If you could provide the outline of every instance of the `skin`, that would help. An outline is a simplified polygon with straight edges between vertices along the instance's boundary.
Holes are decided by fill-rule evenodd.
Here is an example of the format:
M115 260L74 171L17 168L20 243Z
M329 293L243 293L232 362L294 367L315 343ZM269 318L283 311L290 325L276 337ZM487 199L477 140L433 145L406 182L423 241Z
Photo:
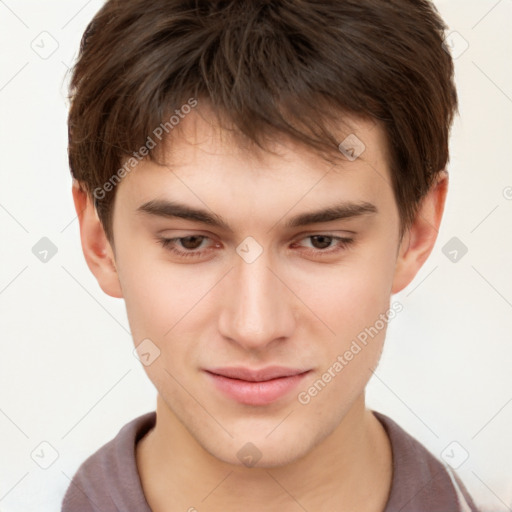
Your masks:
M276 156L242 146L196 111L185 118L172 138L171 169L144 160L118 184L113 216L114 248L108 241L89 197L74 183L73 193L85 259L106 294L124 299L135 345L148 338L160 349L160 356L144 369L158 391L156 427L136 445L137 463L146 499L153 511L261 511L334 510L383 511L393 478L390 443L380 423L365 406L364 389L378 363L385 337L385 327L306 405L299 403L296 394L309 388L348 349L357 335L389 310L391 296L409 284L433 249L444 206L448 182L445 171L422 202L415 221L400 241L398 212L390 181L384 133L379 125L351 118L352 131L367 145L364 153L353 162L341 159L334 167L306 148L284 139L275 139ZM266 367L273 364L312 370L297 389L269 405L258 406L239 404L213 387L202 369L218 366ZM190 220L156 217L136 211L143 203L156 199L173 200L220 215L231 228L231 232ZM377 213L290 229L283 226L290 217L344 201L365 201L376 206ZM201 257L178 257L159 243L158 237L183 237L194 235L206 236L197 249L205 251ZM246 263L235 250L248 235L254 238L264 251L254 262ZM249 440L263 454L255 467L245 467L236 454ZM308 237L324 234L355 239L347 248L339 247L335 238L325 250ZM338 248L337 252L322 257L320 252ZM174 247L186 251L178 242Z

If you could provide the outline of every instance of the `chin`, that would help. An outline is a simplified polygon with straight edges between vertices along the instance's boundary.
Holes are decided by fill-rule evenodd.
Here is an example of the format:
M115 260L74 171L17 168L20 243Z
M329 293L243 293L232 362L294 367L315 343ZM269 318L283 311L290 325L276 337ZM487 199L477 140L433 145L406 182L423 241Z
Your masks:
M267 429L256 434L252 432L246 435L242 434L237 435L226 443L218 442L221 440L210 438L201 443L204 449L217 459L234 466L253 468L274 468L286 466L295 462L305 456L317 444L309 431L309 438L304 438L303 429L298 426L293 430L284 430L277 436L275 431L267 438Z

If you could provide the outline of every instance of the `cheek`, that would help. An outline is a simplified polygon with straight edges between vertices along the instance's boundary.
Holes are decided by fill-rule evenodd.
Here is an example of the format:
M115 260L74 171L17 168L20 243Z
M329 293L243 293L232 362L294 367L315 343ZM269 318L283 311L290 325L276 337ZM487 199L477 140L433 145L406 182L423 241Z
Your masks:
M156 386L163 381L169 386L172 382L172 378L167 371L179 379L187 365L193 365L197 357L197 344L205 330L211 328L211 299L215 283L218 278L216 273L199 270L199 266L187 265L179 266L160 259L148 251L147 255L128 256L119 266L119 270L130 327L135 346L148 339L157 346L158 357L152 365L145 366L145 371Z
M300 404L312 404L318 411L319 418L338 418L362 392L379 362L383 347L387 326L387 318L391 318L389 302L389 278L384 278L382 266L359 274L354 271L340 274L339 284L325 282L324 293L317 296L310 294L311 300L316 302L319 316L332 332L327 332L323 324L317 323L324 333L322 337L325 341L318 350L323 352L321 362L314 379L301 389L302 394L297 397Z
M134 344L137 349L147 375L157 390L166 390L167 399L177 403L182 400L177 383L183 380L181 373L184 368L183 361L193 361L193 343L185 342L187 335L182 332L189 315L193 315L193 306L198 302L200 290L194 290L194 286L186 286L178 272L169 272L168 266L149 261L145 262L133 260L123 262L127 264L122 268L122 283L126 309ZM152 359L145 364L141 355L149 352Z
M375 257L371 254L365 258L360 256L337 267L318 267L314 273L304 273L296 280L297 286L297 294L316 316L318 327L324 330L327 335L336 336L339 344L343 344L348 339L356 336L361 330L372 325L379 319L380 315L388 311L393 270L393 258ZM375 250L376 255L380 251Z
M169 266L152 258L149 250L147 254L130 252L129 248L124 248L124 259L118 263L118 270L131 329L135 344L146 338L164 341L166 334L183 314L184 305L188 302L187 298L191 293L188 288L179 280L180 272L169 272Z

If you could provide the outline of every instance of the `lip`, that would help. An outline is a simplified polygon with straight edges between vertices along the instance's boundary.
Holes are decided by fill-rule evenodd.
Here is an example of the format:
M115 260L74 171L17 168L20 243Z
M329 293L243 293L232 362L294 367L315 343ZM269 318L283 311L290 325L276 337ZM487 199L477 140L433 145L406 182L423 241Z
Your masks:
M260 369L251 369L243 367L233 367L213 368L205 371L206 375L221 392L240 403L248 405L267 405L290 393L310 371L301 369L278 366L272 366Z

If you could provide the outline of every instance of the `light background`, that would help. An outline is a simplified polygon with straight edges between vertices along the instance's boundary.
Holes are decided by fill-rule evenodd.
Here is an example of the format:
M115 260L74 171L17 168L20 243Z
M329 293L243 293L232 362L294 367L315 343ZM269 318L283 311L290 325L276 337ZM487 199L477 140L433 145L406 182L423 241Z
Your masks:
M105 296L86 266L81 250L71 193L71 180L67 165L67 110L65 73L75 58L83 29L102 4L101 0L0 1L0 104L1 108L0 213L1 244L0 249L0 512L56 511L77 465L115 435L128 420L155 408L155 391L134 355L123 301ZM460 117L456 120L451 141L450 188L443 224L434 252L412 284L395 297L405 308L389 326L384 356L368 388L368 405L389 415L439 457L445 448L454 461L463 457L465 450L470 455L457 471L473 495L489 511L512 510L512 166L512 73L511 0L447 0L435 2L456 36L450 37L457 55L470 45L456 60L456 77L460 99ZM45 264L31 250L42 237L48 237L59 251ZM456 236L469 250L454 263L442 252L445 245ZM37 465L51 463L53 451L45 442L58 452L58 459L46 470Z

